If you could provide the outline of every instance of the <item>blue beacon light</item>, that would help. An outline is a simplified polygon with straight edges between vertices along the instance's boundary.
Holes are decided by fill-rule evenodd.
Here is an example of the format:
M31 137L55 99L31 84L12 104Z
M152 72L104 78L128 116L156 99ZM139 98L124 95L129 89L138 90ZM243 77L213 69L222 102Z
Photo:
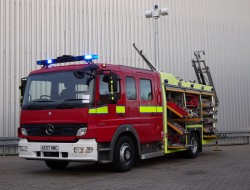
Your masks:
M43 60L37 61L37 65L43 65L44 67L48 67L49 65L54 64L69 62L84 61L86 61L88 63L92 63L92 60L97 59L100 57L96 54L85 54L87 55L75 56L64 55L60 57L55 58L57 59L53 59Z
M52 59L50 59L48 60L47 61L48 64L52 64Z
M100 57L98 55L92 54L86 54L88 55L84 55L84 60L90 60L97 59Z

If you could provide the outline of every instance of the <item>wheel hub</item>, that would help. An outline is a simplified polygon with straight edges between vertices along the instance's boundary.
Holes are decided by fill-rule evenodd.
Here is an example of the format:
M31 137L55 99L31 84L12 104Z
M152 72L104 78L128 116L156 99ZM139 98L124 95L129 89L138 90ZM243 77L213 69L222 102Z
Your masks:
M127 165L130 163L131 157L131 146L130 148L129 144L125 143L126 144L123 144L120 150L120 159L122 163L122 164Z
M198 144L196 139L194 136L191 140L191 145L193 145L193 147L191 149L192 152L195 153L196 153L198 148Z

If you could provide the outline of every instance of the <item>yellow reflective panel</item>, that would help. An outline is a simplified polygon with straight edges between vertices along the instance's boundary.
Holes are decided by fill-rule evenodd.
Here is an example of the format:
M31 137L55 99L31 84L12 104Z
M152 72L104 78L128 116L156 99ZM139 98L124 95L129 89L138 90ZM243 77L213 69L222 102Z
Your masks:
M93 108L89 109L89 114L104 114L108 113L108 106L102 106L104 107Z
M89 114L96 114L96 109L94 108L90 109L89 110Z
M157 106L156 109L157 114L158 113L162 113L163 111L163 110L162 106Z
M156 112L156 106L140 106L140 112L143 113L149 113Z
M140 113L162 113L163 111L163 110L162 106L140 106Z
M108 113L108 106L103 106L105 107L101 107L97 108L96 114L97 112L97 114L104 113Z
M116 113L125 113L125 106L116 106Z

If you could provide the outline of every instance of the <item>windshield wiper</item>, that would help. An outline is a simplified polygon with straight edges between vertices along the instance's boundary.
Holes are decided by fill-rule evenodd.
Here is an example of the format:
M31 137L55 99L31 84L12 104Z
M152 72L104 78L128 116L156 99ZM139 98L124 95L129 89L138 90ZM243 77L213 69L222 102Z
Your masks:
M53 102L55 101L47 100L36 100L38 101L33 101L32 104L30 104L27 108L27 110L30 110L36 108L36 109L40 109L40 107L37 107L37 104L44 102Z
M76 101L85 100L83 99L67 99L65 100L56 107L58 109L63 107L67 105L68 103ZM68 106L70 107L66 107L69 108L73 108L73 106Z

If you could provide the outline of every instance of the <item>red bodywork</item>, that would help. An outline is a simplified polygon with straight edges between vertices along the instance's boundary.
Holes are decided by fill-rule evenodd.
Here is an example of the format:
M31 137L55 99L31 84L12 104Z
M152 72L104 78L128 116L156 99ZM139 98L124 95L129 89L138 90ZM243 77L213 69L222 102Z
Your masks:
M61 137L51 136L52 137L27 136L22 136L19 130L19 138L26 138L31 141L60 141L71 142L81 138L96 139L97 142L111 142L112 139L115 132L119 126L126 124L132 125L136 130L139 137L140 143L158 141L162 139L163 124L162 113L140 113L140 106L162 106L162 97L160 77L158 73L146 70L138 69L124 66L112 65L105 65L105 67L101 64L96 64L99 66L99 70L109 70L119 75L120 79L120 83L121 97L116 104L107 104L108 108L108 114L89 114L89 108L64 109L42 110L21 110L20 125L27 124L49 124L72 123L88 123L88 128L87 133L82 137L69 137L65 136ZM149 101L140 100L140 79L149 79L152 81L153 95L153 99ZM136 100L127 100L126 95L126 88L125 80L127 76L134 77L136 84L137 96ZM85 65L78 65L62 66L37 70L30 73L34 74L46 72L56 72L64 70L74 70L83 68ZM99 74L97 77L95 91L95 104L91 107L93 108L101 107L96 104L100 98L99 91ZM116 113L116 106L125 106L125 113L122 114Z

